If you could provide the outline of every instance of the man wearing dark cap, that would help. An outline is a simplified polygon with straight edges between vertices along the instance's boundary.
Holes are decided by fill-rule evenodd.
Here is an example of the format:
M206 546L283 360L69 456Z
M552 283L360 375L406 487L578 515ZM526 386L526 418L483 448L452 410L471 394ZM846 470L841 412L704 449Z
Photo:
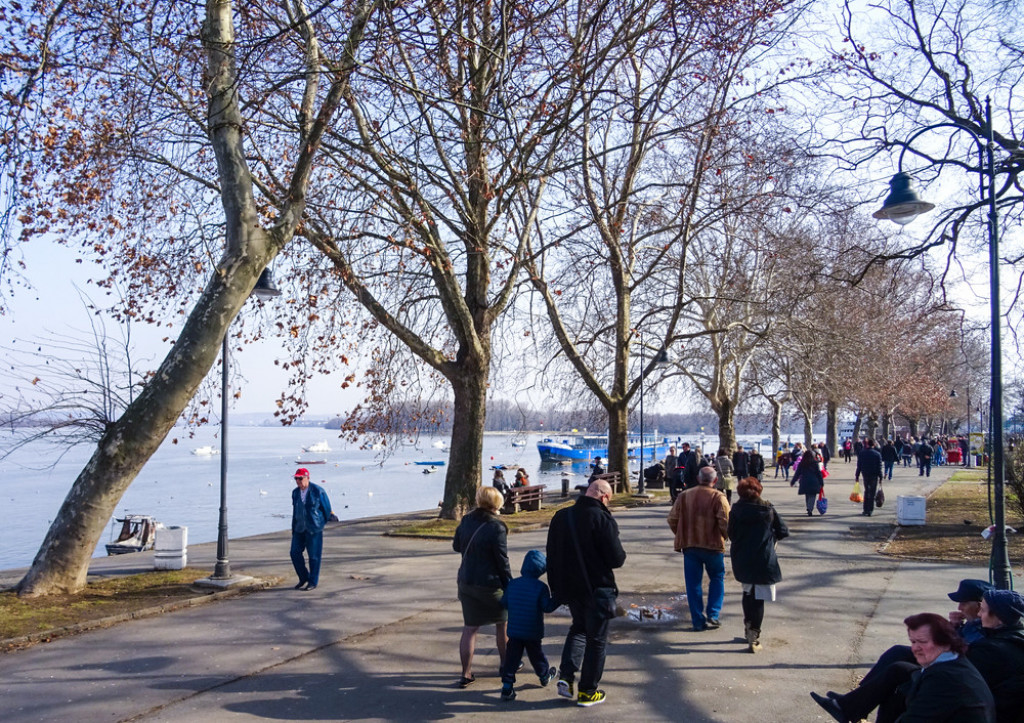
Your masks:
M996 723L1016 723L1024 710L1024 621L1024 596L1018 591L990 589L984 592L980 610L984 637L970 645L967 656L988 684L996 704Z
M293 476L297 487L292 490L293 516L290 556L299 579L295 589L314 590L318 584L322 550L322 533L325 523L332 518L331 504L325 490L318 485L310 483L308 468L298 468ZM309 565L307 569L304 553L308 556Z
M960 581L958 588L955 592L948 593L948 597L953 601L958 603L957 611L949 613L949 620L956 628L962 638L969 644L983 638L980 608L982 599L985 592L995 588L985 580L971 579L965 579Z

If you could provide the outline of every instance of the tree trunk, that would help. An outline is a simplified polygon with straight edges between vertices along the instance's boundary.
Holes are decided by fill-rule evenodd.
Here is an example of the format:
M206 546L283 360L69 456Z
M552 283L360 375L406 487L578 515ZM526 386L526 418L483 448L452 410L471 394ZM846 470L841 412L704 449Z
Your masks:
M446 519L459 519L475 506L475 496L483 474L482 453L486 414L487 382L488 375L486 369L466 368L470 365L463 364L461 373L449 377L454 393L451 451L446 474L445 489L440 516Z
M911 437L916 438L920 438L919 431L919 420L916 418L911 418L907 417L908 427L908 431Z
M891 429L891 418L889 414L883 414L881 421L881 436L883 439L887 439L890 437Z
M781 446L781 429L782 403L774 399L768 399L772 409L771 430L772 446L770 460L773 466L778 466L778 457L777 452Z
M629 429L628 424L628 399L620 399L608 409L609 450L606 470L610 472L615 471L620 471L624 492L631 493L632 487L629 473L628 450Z
M867 434L868 438L875 439L878 426L878 415L874 412L870 412L867 421Z
M123 494L172 428L217 358L224 335L255 284L264 264L223 264L217 269L172 349L154 376L120 418L109 427L92 456L73 484L28 571L18 586L19 597L27 597L76 591L84 587L91 557Z
M858 413L855 419L855 422L853 430L853 441L858 441L861 437L862 428L863 422L863 418L861 413Z
M727 400L719 404L717 409L719 425L719 448L724 449L731 453L736 447L736 438L734 418L734 408L731 402ZM717 454L717 450L712 450L712 453ZM701 450L706 454L709 450Z
M833 401L828 401L826 407L826 446L831 457L836 457L838 453L838 448L837 444L838 436L838 405Z
M804 443L806 448L810 448L813 443L813 412L804 412Z

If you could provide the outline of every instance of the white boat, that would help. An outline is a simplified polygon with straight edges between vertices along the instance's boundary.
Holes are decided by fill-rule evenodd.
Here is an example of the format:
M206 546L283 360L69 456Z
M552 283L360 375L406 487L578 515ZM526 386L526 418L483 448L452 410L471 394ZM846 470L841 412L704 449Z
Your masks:
M308 447L304 447L302 451L316 453L324 453L332 451L332 450L326 440L322 440Z
M106 545L107 555L115 555L142 551L154 548L156 530L165 527L151 516L138 514L128 514L123 518L115 519L122 524L121 530L117 539Z
M438 441L433 442L431 446L437 449L446 449L448 445L445 441L441 440L436 440Z
M210 456L219 454L219 449L216 448L210 445L207 445L195 448L190 452L194 455L199 456Z

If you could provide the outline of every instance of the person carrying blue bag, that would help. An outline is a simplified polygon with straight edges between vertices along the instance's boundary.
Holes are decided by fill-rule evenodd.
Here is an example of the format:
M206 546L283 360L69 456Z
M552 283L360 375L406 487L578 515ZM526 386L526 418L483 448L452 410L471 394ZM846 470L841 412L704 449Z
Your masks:
M560 605L550 594L548 586L539 579L546 572L547 564L545 555L537 550L531 550L526 554L521 570L521 576L510 582L501 601L508 613L506 657L502 672L502 683L501 700L510 701L517 697L514 688L517 672L525 650L542 686L546 686L556 675L557 669L551 666L541 647L544 634L544 614L554 610Z

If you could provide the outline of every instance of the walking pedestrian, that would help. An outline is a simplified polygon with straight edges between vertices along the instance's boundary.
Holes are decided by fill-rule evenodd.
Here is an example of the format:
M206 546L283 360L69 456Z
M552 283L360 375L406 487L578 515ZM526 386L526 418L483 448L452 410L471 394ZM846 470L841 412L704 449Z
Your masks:
M879 483L883 475L883 463L881 454L876 447L876 441L872 438L867 438L865 446L858 455L858 459L855 474L855 480L863 476L864 487L863 498L864 496L862 516L871 516L875 505L875 498Z
M714 465L718 480L717 485L718 489L725 493L727 501L731 503L732 497L732 492L736 484L737 476L734 472L733 462L736 458L736 453L730 458L727 450L723 448L719 450L714 462Z
M323 529L326 523L333 515L330 500L325 490L318 485L311 483L308 468L298 468L293 476L297 488L292 490L292 499L293 509L290 557L299 580L294 588L311 591L317 588L321 564L323 541ZM308 569L304 558L308 556Z
M724 601L724 560L725 542L728 538L728 519L730 507L725 495L714 488L717 475L713 467L705 467L698 474L698 485L681 493L672 507L668 517L668 525L675 532L674 549L684 555L684 580L693 629L699 631L720 627L719 615ZM704 606L702 581L706 570L709 580L707 604Z
M763 623L765 601L775 601L776 593L775 584L782 580L782 575L775 549L777 541L789 536L789 530L769 501L762 499L763 486L754 476L739 480L737 488L738 501L731 509L728 519L728 534L733 575L743 586L742 604L745 634L749 652L756 653L761 649L760 637Z
M503 668L506 654L506 632L507 614L500 601L512 577L507 552L507 527L496 514L505 501L497 488L480 486L476 494L476 507L460 521L453 538L452 548L463 556L457 576L458 594L462 609L464 623L459 646L462 674L457 686L464 688L476 681L472 668L478 630L482 625L495 624L495 641L500 660L499 669Z
M521 569L521 576L510 581L501 602L508 611L506 656L502 674L501 700L510 701L516 697L514 686L518 669L525 650L542 687L546 687L557 671L554 667L550 667L542 646L544 634L544 614L555 610L559 604L550 594L548 586L538 578L546 573L547 565L545 555L537 550L530 550L525 556Z
M807 516L812 516L816 498L823 488L823 476L818 462L814 454L803 454L794 474L789 486L798 486L798 493L804 496L806 505Z
M596 479L588 488L585 494L578 497L574 505L557 511L549 526L547 542L548 577L553 595L569 607L572 620L563 648L557 686L557 695L572 699L575 677L579 672L578 706L587 707L605 702L606 694L597 687L602 679L606 653L609 620L615 615L618 590L613 571L624 564L626 556L620 541L618 527L606 505L613 495L608 481Z
M759 451L756 448L750 452L749 469L749 476L754 477L763 482L763 477L765 466L765 462L763 457Z
M898 461L900 455L891 439L887 439L880 451L883 464L883 472L882 476L888 480L892 480L893 468Z
M934 451L933 447L923 438L916 452L917 456L919 469L919 476L923 476L930 477L930 473Z

